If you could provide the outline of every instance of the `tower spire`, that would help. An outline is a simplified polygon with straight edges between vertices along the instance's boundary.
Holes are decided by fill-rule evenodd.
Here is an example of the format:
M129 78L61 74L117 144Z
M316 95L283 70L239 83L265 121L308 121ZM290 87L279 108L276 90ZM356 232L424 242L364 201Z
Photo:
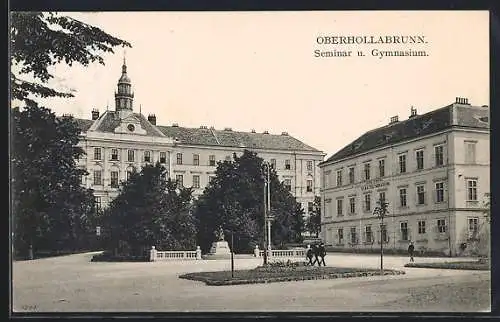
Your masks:
M124 110L131 111L133 110L133 100L134 96L131 85L131 81L127 74L126 56L126 52L124 49L123 58L122 73L117 85L118 89L115 93L115 103L116 111Z

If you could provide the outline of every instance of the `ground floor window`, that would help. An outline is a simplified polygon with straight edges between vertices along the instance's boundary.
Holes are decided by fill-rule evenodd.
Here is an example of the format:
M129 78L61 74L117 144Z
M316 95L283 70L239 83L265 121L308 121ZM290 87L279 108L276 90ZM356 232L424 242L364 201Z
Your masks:
M408 222L401 222L400 224L401 240L405 241L409 240L409 239Z
M421 234L425 234L426 232L426 222L422 220L418 221L418 233Z
M338 244L343 244L344 237L343 234L343 228L340 228L337 230Z
M445 219L438 219L437 222L437 229L438 233L445 233L446 231L446 223Z
M351 227L350 232L350 243L353 244L357 244L357 238L356 227Z
M373 241L372 230L371 225L370 227L369 225L365 227L365 241L368 243L372 243Z

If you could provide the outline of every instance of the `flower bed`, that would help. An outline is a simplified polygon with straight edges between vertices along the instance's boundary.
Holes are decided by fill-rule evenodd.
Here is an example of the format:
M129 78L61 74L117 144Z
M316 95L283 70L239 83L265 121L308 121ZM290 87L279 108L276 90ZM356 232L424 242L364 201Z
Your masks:
M231 277L231 271L203 272L191 273L180 275L179 278L199 281L203 281L208 285L213 285L217 286L224 285L249 284L295 281L344 278L370 276L380 275L380 270L371 269L349 268L324 267L297 265L289 266L274 266L268 265L249 270L238 270L234 271L234 277ZM397 275L404 274L404 271L388 270L384 270L384 275Z
M432 263L409 263L404 265L405 267L422 268L448 269L471 270L490 270L490 265L488 261L480 260L478 261L458 261L454 262Z

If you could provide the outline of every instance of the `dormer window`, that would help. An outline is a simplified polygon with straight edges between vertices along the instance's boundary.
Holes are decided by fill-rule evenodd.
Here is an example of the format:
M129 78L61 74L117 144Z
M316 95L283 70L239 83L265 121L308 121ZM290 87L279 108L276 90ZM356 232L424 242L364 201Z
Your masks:
M132 124L128 124L127 129L131 132L133 132L135 130L135 126Z

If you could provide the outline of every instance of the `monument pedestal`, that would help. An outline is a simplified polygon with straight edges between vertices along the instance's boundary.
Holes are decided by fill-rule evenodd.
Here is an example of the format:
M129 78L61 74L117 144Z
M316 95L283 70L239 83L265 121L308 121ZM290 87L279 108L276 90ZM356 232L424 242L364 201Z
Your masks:
M210 250L209 253L203 256L204 259L229 259L231 256L231 251L230 249L227 241L221 240L223 241L219 241L213 242Z

